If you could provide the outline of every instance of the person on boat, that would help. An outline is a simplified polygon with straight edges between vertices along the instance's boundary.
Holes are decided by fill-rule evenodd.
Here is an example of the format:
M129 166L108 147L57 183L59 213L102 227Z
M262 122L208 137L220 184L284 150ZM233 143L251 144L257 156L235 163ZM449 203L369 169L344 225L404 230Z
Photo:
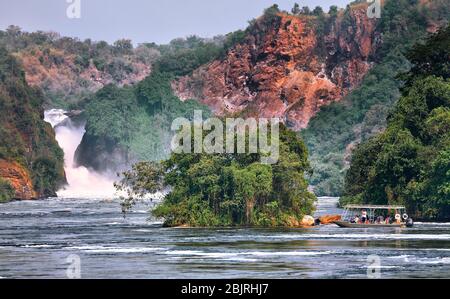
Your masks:
M365 210L362 211L361 221L364 225L366 223L368 218L367 215L367 211Z
M354 223L358 224L359 222L359 217L357 214L354 219Z
M401 215L397 212L395 216L396 223L399 224L401 223Z

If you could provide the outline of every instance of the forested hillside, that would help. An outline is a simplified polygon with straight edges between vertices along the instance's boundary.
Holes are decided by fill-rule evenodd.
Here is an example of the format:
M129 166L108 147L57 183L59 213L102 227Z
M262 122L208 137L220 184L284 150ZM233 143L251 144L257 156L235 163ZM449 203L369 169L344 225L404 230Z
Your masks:
M98 90L108 84L114 84L119 86L135 84L145 78L151 71L150 65L160 56L159 50L143 45L134 48L130 40L120 39L111 45L103 41L95 42L88 39L81 41L75 38L61 36L55 32L45 32L39 31L30 33L22 31L18 26L10 26L4 31L0 31L0 43L20 61L24 68L28 85L40 87L45 95L45 107L67 109L76 108L78 103L82 102L84 98L91 95Z
M310 122L308 128L301 133L309 149L314 174L311 178L310 183L315 186L315 194L320 195L341 195L343 189L345 173L348 168L352 151L357 144L382 131L386 126L385 120L391 107L398 99L400 95L398 90L403 81L395 77L399 72L406 71L412 66L404 54L413 45L450 20L450 6L448 1L386 0L381 12L381 18L377 23L377 30L382 36L382 45L375 58L375 64L358 87L340 102L325 106Z
M112 85L107 86L86 101L87 131L80 146L77 151L77 161L80 165L84 165L102 171L111 170L115 171L124 170L133 163L140 161L160 161L167 158L170 152L170 141L173 133L170 129L172 121L178 117L192 118L195 110L203 110L206 118L210 113L206 106L191 100L182 101L174 95L170 82L178 76L187 74L194 69L216 57L222 55L227 43L231 43L232 35L225 39L217 40L206 40L195 37L174 40L168 45L160 46L152 45L161 55L152 66L153 71L149 76L133 87L118 88Z
M43 108L44 98L40 90L31 87L27 84L21 64L11 55L4 48L0 47L0 159L0 201L13 198L26 199L32 199L55 195L55 191L65 182L63 166L63 153L54 139L54 132L50 125L43 120Z
M450 25L429 38L425 44L418 44L406 55L414 66L409 72L401 76L406 82L400 99L388 116L386 131L367 140L357 147L353 157L351 166L346 176L345 195L341 200L342 204L349 202L385 204L404 204L415 217L425 219L449 219L450 215Z

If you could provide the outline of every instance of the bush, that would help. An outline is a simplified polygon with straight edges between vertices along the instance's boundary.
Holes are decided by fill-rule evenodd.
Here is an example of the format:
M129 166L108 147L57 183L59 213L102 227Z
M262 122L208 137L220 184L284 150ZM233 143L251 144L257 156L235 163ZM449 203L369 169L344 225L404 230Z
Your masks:
M10 200L13 199L15 192L14 188L12 187L10 183L0 178L0 202L5 202Z

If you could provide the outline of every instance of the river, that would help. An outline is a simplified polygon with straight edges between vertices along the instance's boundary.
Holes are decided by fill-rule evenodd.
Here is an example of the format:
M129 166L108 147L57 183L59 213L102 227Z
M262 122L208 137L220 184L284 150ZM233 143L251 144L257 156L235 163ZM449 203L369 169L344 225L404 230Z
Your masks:
M57 192L59 197L38 201L16 201L0 205L0 278L65 278L70 277L93 278L364 278L375 272L382 278L431 277L450 278L450 223L417 223L413 229L342 229L334 225L313 227L308 229L260 229L238 228L194 229L163 228L160 220L151 218L149 211L155 203L141 202L124 218L110 178L83 167L77 167L74 161L75 151L85 132L84 124L73 122L65 115L65 111L53 109L45 112L46 120L55 127L56 138L65 154L65 169L69 186ZM338 198L319 198L315 216L342 213L336 206ZM372 259L375 254L377 263Z
M2 204L0 211L0 278L66 278L69 263L66 257L75 255L80 258L80 278L332 278L367 278L368 266L374 266L368 259L368 255L377 255L380 259L380 266L375 266L380 272L381 278L450 278L450 224L417 223L413 229L343 229L334 225L313 227L308 229L256 229L242 228L190 229L162 228L161 222L150 217L148 211L154 204L150 202L141 203L125 219L121 213L119 202L114 200L71 198L56 198L39 201L19 201ZM334 214L340 211L336 208L337 198L320 198L318 204L317 214Z

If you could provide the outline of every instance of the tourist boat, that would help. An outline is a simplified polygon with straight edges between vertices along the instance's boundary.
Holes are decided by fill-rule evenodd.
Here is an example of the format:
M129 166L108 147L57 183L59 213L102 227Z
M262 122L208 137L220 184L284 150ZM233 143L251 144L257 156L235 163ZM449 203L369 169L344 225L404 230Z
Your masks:
M341 220L332 222L340 227L347 228L357 228L390 227L413 227L413 220L407 215L405 206L376 205L348 205L344 207L344 211ZM366 214L366 220L363 224L360 220L364 210ZM354 222L356 218L357 222Z

